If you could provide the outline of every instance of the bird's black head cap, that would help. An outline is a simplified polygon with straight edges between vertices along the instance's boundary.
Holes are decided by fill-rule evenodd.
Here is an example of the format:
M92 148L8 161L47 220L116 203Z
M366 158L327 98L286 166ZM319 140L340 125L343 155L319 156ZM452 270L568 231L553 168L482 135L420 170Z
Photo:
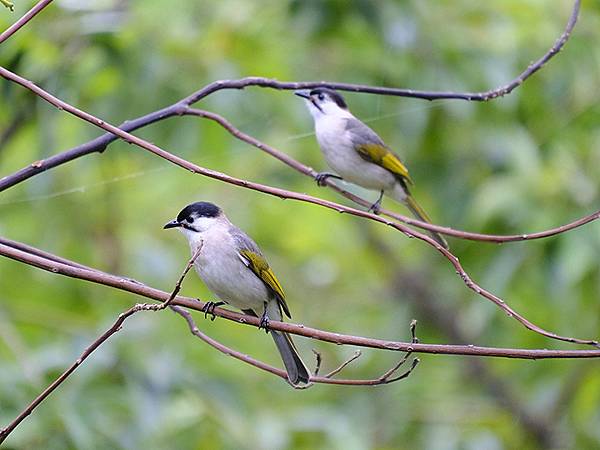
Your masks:
M333 100L339 107L345 109L349 109L344 99L341 94L336 91L332 89L326 88L316 88L310 91L310 97L314 96L321 100L322 100L321 96L327 96Z
M178 214L177 219L178 222L183 223L187 218L194 217L204 217L213 218L219 216L221 212L220 208L214 204L209 202L197 202L191 204L187 206Z

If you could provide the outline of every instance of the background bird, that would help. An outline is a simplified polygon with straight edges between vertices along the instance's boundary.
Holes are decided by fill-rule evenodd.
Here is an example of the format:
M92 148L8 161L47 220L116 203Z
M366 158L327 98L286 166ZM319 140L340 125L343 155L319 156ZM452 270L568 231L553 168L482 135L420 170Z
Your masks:
M304 98L314 121L317 140L328 164L338 174L320 173L316 178L318 183L323 186L327 178L332 177L345 180L367 189L378 190L380 194L379 199L368 209L378 213L384 193L405 205L418 220L431 223L429 217L412 196L408 186L413 184L407 169L396 154L392 151L374 131L358 119L350 112L344 99L338 92L325 88L316 89L295 91L296 95ZM430 232L431 237L444 247L448 248L447 242L439 233Z
M205 311L210 311L210 307L226 303L241 309L245 313L261 318L261 326L267 328L269 319L283 321L282 313L291 318L282 288L256 243L241 230L231 223L219 207L209 202L198 202L186 206L178 215L176 219L166 224L164 228L178 228L187 238L193 255L201 247L199 254L194 263L195 270L206 285L222 302L207 304ZM289 382L295 386L309 382L310 373L300 357L296 348L289 335L281 331L270 330L287 372Z

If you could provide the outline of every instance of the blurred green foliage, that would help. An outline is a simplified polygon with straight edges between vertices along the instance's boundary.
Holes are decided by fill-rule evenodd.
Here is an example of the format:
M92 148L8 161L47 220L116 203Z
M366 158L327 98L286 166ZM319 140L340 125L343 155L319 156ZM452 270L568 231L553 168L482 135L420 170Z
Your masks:
M381 388L320 386L296 392L282 381L225 356L191 337L181 318L167 312L138 314L10 436L6 449L118 448L123 449L422 449L600 448L600 368L597 361L528 361L427 356L409 380ZM325 80L437 90L481 91L505 83L550 47L565 25L572 2L564 0L444 1L187 1L57 1L1 47L0 63L43 86L57 96L114 124L163 107L214 80L254 75L289 80ZM189 256L183 237L161 229L186 203L202 199L216 202L261 245L287 292L295 321L320 328L365 336L407 340L410 319L419 319L418 334L423 341L522 347L570 347L530 333L495 307L467 290L448 262L427 246L384 227L310 205L278 199L190 174L133 146L116 141L105 153L92 155L40 175L0 195L0 234L93 266L170 290ZM525 233L556 226L598 209L600 202L600 5L585 1L579 24L565 50L509 97L485 103L426 101L347 93L349 106L403 156L416 183L415 195L438 224L487 233ZM57 276L2 258L0 268L0 424L6 424L127 307L141 300L116 290ZM450 240L450 245L471 275L533 321L557 333L596 339L600 333L600 234L597 222L544 241L496 245ZM196 163L240 177L347 203L344 199L232 137L214 123L185 116L139 130L136 134ZM20 87L4 81L0 84L0 176L96 137L99 130L53 108ZM252 88L241 91L223 91L206 98L199 106L223 114L239 128L320 170L325 169L305 106L289 92ZM198 325L213 338L276 365L280 363L268 336L223 320L205 321L197 314ZM393 364L398 355L368 350L343 375L373 379ZM307 362L314 347L324 354L324 370L332 369L355 350L296 338ZM0 9L0 29L5 29L31 5L19 0L13 14ZM195 275L185 281L184 295L212 298Z

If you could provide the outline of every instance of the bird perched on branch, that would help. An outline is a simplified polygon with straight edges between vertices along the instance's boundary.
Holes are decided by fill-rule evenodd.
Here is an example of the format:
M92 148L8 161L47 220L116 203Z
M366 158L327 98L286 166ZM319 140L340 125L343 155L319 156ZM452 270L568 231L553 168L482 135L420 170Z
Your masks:
M245 313L261 318L261 326L268 330L268 319L282 321L282 313L291 318L283 290L275 275L255 242L241 230L231 223L219 207L209 202L197 202L186 206L175 219L165 225L164 229L177 228L186 236L193 256L200 249L194 264L195 270L206 285L222 302L208 302L203 311L210 313L213 308L226 303L240 309ZM300 357L296 348L289 335L281 331L270 330L287 372L289 382L294 386L309 383L310 373Z
M317 140L328 164L337 174L323 172L318 174L316 178L318 184L324 187L326 179L331 177L348 181L367 189L378 190L380 194L378 199L368 210L378 213L384 194L406 205L413 215L419 220L430 223L431 221L423 209L419 206L410 193L409 186L413 184L407 169L396 154L391 150L375 132L352 114L342 96L334 90L325 88L295 91L296 96L303 97L314 120ZM432 238L447 249L448 245L442 236L435 232L430 232Z

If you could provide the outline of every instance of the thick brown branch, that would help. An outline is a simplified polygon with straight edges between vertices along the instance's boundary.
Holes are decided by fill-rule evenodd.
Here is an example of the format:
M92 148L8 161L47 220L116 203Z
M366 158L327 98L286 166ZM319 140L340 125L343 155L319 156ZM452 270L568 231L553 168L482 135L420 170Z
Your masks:
M0 44L2 43L24 26L31 20L49 4L54 0L41 0L33 6L29 11L16 22L6 30L0 34Z
M600 358L600 350L559 350L537 349L519 349L475 346L471 345L449 345L391 341L329 332L291 323L271 321L268 326L273 329L327 342L394 351L436 354L480 356L522 359L575 358ZM76 263L64 264L8 246L0 243L0 255L4 256L47 271L112 287L158 301L163 302L169 298L169 293L153 288L132 280L98 271L90 268L84 269L77 267ZM232 321L257 327L260 325L260 319L221 308L214 308L214 314ZM192 298L177 296L171 303L202 312L206 303Z

